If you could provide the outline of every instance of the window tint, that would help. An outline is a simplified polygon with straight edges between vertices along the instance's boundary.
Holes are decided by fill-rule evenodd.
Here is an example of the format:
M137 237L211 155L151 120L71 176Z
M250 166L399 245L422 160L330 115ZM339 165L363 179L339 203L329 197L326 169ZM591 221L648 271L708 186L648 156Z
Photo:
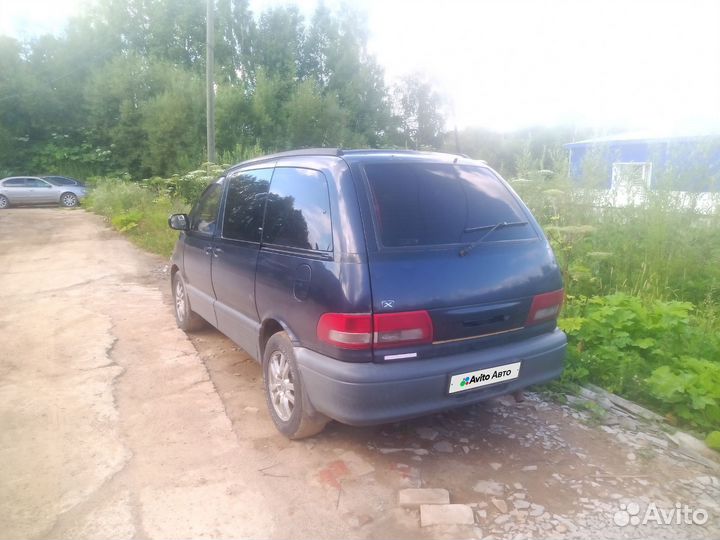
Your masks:
M6 180L3 184L3 186L8 187L24 187L25 185L25 180L21 178L15 178L17 179L12 179Z
M462 243L477 240L486 235L491 227L500 222L524 222L528 219L509 191L491 171L481 167L445 164L407 163L378 163L365 165L365 169L371 188L380 238L383 245L389 247ZM486 236L485 241L532 238L536 235L529 225L499 229Z
M209 235L213 235L215 231L219 205L222 193L223 184L221 180L212 184L206 189L198 202L191 212L190 219L190 230Z
M228 179L229 184L227 190L222 234L224 238L259 242L265 203L272 175L272 168L249 171Z
M45 188L50 187L48 183L42 180L34 178L30 178L26 179L25 184L28 187L32 187Z
M274 173L268 198L263 236L264 243L322 251L332 251L332 232L327 181L322 173L308 169L276 168Z
M79 182L69 178L56 176L51 176L42 178L55 185L61 186L64 185L79 185Z

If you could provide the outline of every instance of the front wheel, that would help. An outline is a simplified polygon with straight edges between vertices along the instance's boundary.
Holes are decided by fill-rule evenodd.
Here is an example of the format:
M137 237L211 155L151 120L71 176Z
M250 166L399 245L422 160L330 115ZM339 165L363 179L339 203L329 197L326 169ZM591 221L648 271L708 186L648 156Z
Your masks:
M65 207L73 207L77 206L79 202L78 197L74 193L70 192L66 192L61 195L60 200L61 205Z
M9 201L6 196L0 195L0 209L4 209L9 207Z
M311 415L307 408L308 401L295 358L292 343L285 332L279 332L270 337L265 348L263 359L263 368L266 400L270 414L278 430L290 439L300 439L312 436L322 431L330 419L317 412Z

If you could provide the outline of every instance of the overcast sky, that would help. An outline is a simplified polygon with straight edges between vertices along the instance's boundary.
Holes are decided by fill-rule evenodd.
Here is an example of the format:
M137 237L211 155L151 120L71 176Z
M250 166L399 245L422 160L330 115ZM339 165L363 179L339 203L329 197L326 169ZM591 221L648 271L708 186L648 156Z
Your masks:
M720 0L498 0L488 1L432 0L357 0L350 5L367 13L371 49L385 69L389 83L410 71L424 70L453 105L457 126L477 125L504 131L534 125L572 124L664 132L720 131ZM66 18L79 10L83 0L1 0L0 33L26 38L38 33L60 31ZM288 4L283 0L250 0L255 13L268 6ZM303 12L309 16L317 2L313 0L297 0ZM340 0L324 0L330 6L340 5Z

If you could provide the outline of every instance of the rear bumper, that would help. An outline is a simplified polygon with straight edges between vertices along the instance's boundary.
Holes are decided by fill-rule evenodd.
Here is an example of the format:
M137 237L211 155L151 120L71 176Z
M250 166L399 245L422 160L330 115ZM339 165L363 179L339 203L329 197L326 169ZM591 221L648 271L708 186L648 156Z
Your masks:
M352 425L370 425L396 421L463 406L519 390L531 385L546 382L559 377L563 370L566 346L566 335L557 328L555 331L515 343L446 357L390 363L353 363L339 361L304 348L295 349L297 361L310 402L316 410L340 422ZM447 393L451 375L493 367L518 361L522 362L519 378L510 381L454 394Z

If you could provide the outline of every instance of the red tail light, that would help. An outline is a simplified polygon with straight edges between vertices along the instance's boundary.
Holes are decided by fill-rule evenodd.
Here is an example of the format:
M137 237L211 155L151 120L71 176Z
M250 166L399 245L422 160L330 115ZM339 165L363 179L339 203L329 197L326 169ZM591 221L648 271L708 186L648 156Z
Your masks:
M427 343L432 343L433 328L431 319L427 311L415 311L372 315L366 314L349 314L327 313L322 315L317 325L317 335L320 340L340 348L351 349L369 349L373 346L381 348Z
M564 297L564 289L536 295L533 299L526 323L526 325L531 325L557 318L563 303Z
M372 337L372 318L370 314L349 314L327 313L321 316L317 326L317 336L321 340L341 348L350 349L367 349L371 347Z

